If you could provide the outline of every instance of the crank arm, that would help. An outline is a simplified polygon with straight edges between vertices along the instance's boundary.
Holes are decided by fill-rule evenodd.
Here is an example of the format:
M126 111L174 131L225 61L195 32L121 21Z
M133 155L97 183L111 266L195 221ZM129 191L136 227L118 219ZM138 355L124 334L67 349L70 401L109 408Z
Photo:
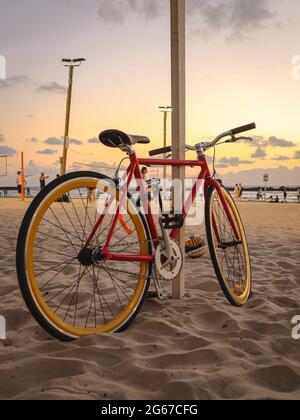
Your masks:
M159 220L159 222L162 234L163 244L164 250L166 253L167 262L170 263L172 258L173 257L174 257L171 245L171 241L170 236L169 236L167 231L163 228L162 219L161 217Z
M157 271L156 266L154 269L155 271L153 279L155 287L157 294L158 299L160 300L164 300L165 296L165 294L163 288L159 279L159 275Z

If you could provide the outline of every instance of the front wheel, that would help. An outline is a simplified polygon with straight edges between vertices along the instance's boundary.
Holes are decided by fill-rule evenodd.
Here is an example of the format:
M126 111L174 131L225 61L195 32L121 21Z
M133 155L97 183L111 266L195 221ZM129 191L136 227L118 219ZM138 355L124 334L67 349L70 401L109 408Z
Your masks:
M126 262L122 264L108 261L96 263L93 256L102 249L115 216L115 209L119 202L119 194L113 180L97 173L87 172L67 174L48 185L35 199L26 213L19 234L17 249L17 271L19 283L24 299L31 313L42 327L53 336L64 341L97 334L123 331L134 319L141 308L149 286L151 271L151 264L146 262ZM120 218L111 241L109 251L114 254L128 253L132 256L138 255L147 256L151 255L151 248L147 226L144 219L129 197L124 206L126 213ZM85 245L98 220L98 227L88 248Z
M228 208L229 214L226 210L219 193L215 187L211 187L208 191L206 203L206 223L207 237L211 256L216 275L222 289L226 297L233 306L241 307L249 300L251 293L252 281L250 255L244 228L240 215L235 203L230 194L226 189L222 188L222 193Z

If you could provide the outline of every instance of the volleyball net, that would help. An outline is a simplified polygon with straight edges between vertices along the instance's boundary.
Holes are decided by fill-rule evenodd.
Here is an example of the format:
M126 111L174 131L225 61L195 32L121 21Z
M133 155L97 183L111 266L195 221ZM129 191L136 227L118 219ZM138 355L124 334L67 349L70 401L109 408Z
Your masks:
M2 155L1 157L0 155L0 177L3 177L7 176L7 157L6 155Z

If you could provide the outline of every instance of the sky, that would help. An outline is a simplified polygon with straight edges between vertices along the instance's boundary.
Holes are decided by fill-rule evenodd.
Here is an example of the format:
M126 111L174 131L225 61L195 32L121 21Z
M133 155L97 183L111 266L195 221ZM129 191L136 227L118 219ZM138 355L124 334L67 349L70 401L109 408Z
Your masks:
M102 130L116 128L132 134L140 134L150 137L153 149L162 145L162 115L158 110L159 105L170 105L171 98L170 75L170 43L169 0L0 0L0 55L6 60L6 79L0 80L0 155L9 154L9 177L0 177L0 185L13 185L20 165L20 151L25 153L26 173L32 175L32 184L37 186L37 174L43 170L53 177L59 170L58 160L62 150L61 139L64 129L67 71L61 64L62 57L84 57L88 60L75 73L70 132L69 170L74 169L73 162L92 164L115 164L122 156L122 152L105 148L98 143L97 137ZM253 144L238 144L222 146L217 150L218 172L228 183L243 182L249 185L260 185L264 173L269 172L273 185L300 184L300 2L296 0L187 0L187 143L192 144L212 139L218 134L231 128L255 121L257 125ZM138 146L139 156L147 156L148 147Z

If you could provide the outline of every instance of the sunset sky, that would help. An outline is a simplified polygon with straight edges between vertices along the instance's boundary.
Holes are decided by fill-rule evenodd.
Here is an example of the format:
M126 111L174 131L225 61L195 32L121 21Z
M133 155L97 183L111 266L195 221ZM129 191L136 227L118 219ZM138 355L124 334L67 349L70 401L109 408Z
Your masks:
M20 151L24 150L28 174L34 175L32 184L37 185L37 175L42 169L52 176L57 173L64 125L67 72L60 62L62 57L84 57L88 60L80 69L76 70L70 136L73 140L68 161L115 163L119 160L121 152L107 149L94 142L100 131L110 128L117 128L130 133L150 136L153 149L162 145L162 116L158 111L158 105L170 105L170 47L169 0L0 0L0 55L5 57L7 65L7 79L0 81L0 154L9 154L9 178L0 178L0 185L14 183L15 172L19 169ZM192 144L211 138L225 130L254 121L258 127L253 145L239 144L220 147L218 151L219 171L229 183L242 181L252 185L261 183L264 171L270 172L273 184L300 184L300 71L296 68L300 53L300 0L187 0L187 143ZM139 154L144 156L149 148L138 147Z

